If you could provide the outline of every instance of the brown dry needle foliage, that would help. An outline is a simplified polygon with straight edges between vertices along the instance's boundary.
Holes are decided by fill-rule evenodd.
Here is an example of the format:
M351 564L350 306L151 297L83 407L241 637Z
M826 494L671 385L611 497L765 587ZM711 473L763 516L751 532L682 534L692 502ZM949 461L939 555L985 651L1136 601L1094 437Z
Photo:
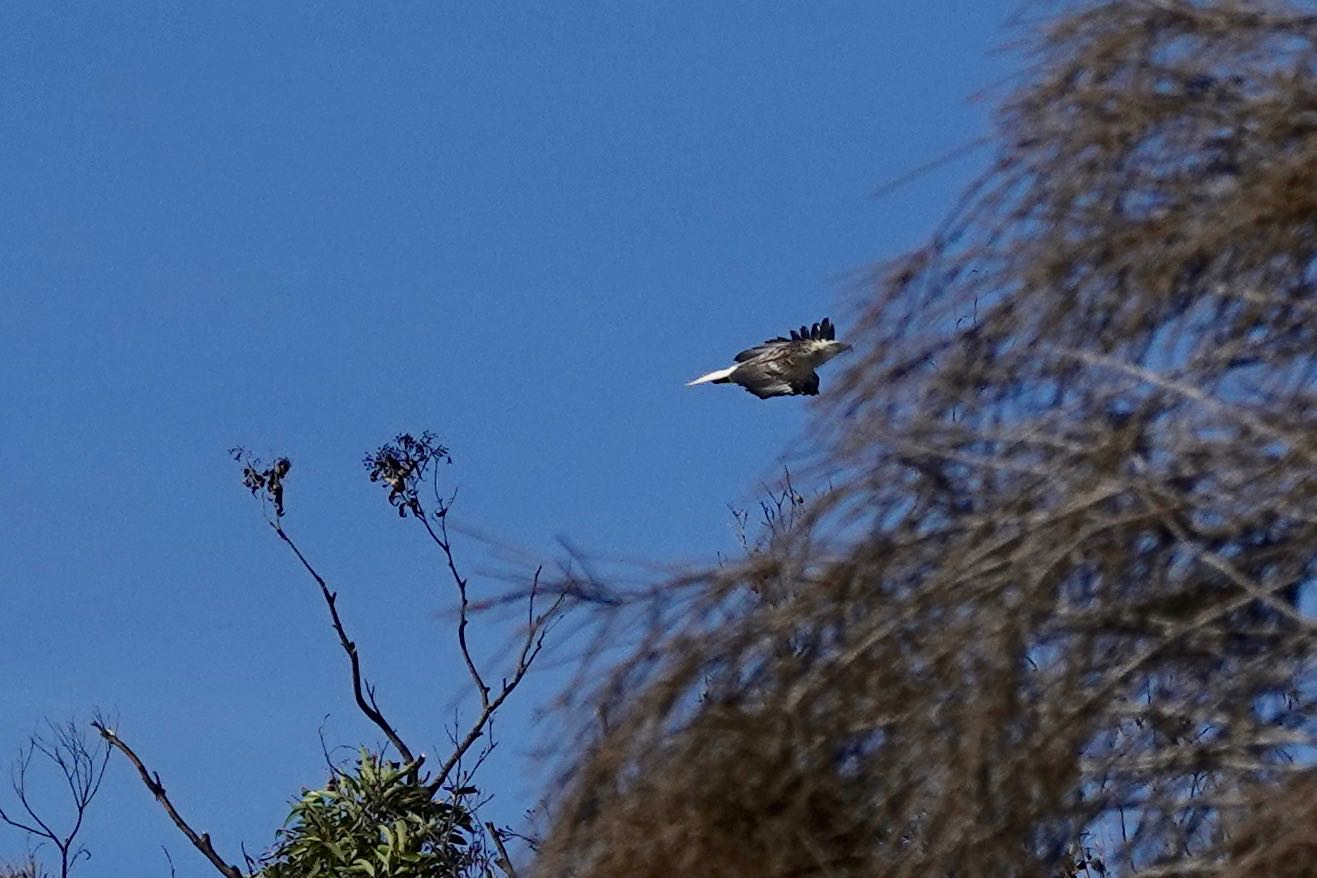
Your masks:
M832 482L765 551L599 609L610 638L626 617L640 627L639 645L597 690L596 723L568 771L537 873L588 876L795 876L1314 875L1317 586L1317 14L1280 3L1149 1L1074 5L1045 23L1031 44L1029 79L1000 107L997 161L926 248L884 269L868 297L852 368L817 418L817 470Z

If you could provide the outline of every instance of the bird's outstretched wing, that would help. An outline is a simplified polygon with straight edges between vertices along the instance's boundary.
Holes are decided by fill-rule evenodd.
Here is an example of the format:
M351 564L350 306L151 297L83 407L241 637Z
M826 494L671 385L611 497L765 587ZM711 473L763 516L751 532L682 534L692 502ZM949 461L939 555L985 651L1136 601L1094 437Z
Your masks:
M784 353L789 350L792 343L789 339L781 338L767 340L761 344L738 353L734 358L734 362L741 363L768 355Z
M780 376L768 371L756 369L738 375L736 383L760 399L766 399L774 397L792 395L794 391L792 385Z
M792 362L789 356L750 362L735 370L733 381L761 399L787 395L817 395L819 391L819 377L815 371Z
M759 345L742 351L735 356L734 362L741 363L762 357L773 357L789 354L802 347L805 342L824 340L835 340L835 327L826 316L822 321L809 326L802 325L798 330L790 330L790 338L780 336L766 341Z
M808 375L799 380L792 382L792 389L795 394L803 395L818 396L820 387L820 378L816 371L810 371Z

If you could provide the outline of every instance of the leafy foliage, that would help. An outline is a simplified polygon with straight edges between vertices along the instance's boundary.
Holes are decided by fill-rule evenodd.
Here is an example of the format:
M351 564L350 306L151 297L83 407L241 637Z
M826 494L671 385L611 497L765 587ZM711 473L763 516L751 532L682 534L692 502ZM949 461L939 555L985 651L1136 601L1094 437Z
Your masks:
M374 453L365 456L363 463L372 482L381 482L390 488L388 501L399 510L399 517L406 517L408 510L418 517L422 516L419 488L431 464L440 461L452 463L447 447L438 442L430 431L424 431L419 438L407 433L399 434L393 441L382 446ZM446 513L446 507L441 500L435 515L441 516Z
M419 780L411 766L390 762L363 747L352 771L336 771L325 788L307 791L294 803L286 828L280 830L278 843L265 859L258 874L264 878L359 878L437 878L458 875L473 861L471 838L478 828L463 800L470 788L455 790L450 801L436 800L436 791Z
M291 469L291 461L285 457L276 458L269 467L265 467L260 458L253 457L245 448L235 447L229 450L230 455L243 466L243 484L254 496L262 494L273 503L277 517L281 517L285 514L283 480Z

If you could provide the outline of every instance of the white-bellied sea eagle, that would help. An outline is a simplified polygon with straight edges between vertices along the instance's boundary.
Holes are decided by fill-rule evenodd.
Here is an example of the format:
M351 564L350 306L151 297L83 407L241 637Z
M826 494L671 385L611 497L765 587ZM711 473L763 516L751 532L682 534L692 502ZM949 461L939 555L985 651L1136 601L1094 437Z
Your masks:
M818 395L819 379L816 368L844 351L850 350L852 346L835 340L835 327L826 316L821 322L790 331L790 337L777 337L736 354L734 366L709 373L689 382L687 386L709 383L735 383L761 399L790 395Z

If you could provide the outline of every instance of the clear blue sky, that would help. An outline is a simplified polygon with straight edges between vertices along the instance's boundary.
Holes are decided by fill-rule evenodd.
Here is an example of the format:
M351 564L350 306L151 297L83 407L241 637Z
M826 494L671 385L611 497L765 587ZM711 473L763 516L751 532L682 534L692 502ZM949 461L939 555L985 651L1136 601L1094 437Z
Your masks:
M726 504L746 500L798 438L811 410L802 399L757 400L735 387L682 387L744 346L830 313L846 333L848 273L922 240L985 155L948 165L879 200L874 187L986 132L986 109L968 99L1011 69L1003 27L1014 2L925 3L111 3L9 2L0 7L0 270L5 316L1 324L0 616L4 638L0 752L12 751L41 718L116 709L122 733L162 775L180 807L231 857L266 846L298 786L323 780L316 731L326 713L331 744L377 739L354 713L340 655L313 586L267 528L224 451L236 443L292 457L288 526L333 584L385 705L409 739L433 752L465 682L439 611L449 598L435 557L362 475L360 456L400 430L434 429L454 450L459 521L554 559L560 535L595 551L661 560L708 558L733 546ZM209 872L119 759L84 833L94 856L81 875L167 875L162 841L185 877ZM532 805L542 774L526 755L540 728L529 721L559 680L533 677L501 727L502 748L483 776L501 821ZM0 829L0 858L21 854L22 837ZM491 563L470 546L472 571Z

